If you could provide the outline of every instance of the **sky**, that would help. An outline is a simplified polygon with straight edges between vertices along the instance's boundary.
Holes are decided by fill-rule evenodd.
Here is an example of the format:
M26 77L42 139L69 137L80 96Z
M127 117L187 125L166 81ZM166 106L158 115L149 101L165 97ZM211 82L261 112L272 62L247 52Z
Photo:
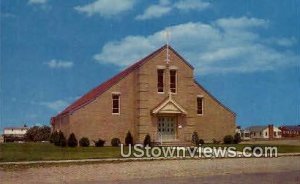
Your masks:
M50 117L61 111L68 105L93 88L115 75L127 66L137 61L165 44L166 40L164 36L166 31L170 32L169 44L195 67L195 78L218 99L237 114L237 124L243 127L268 124L281 125L300 125L300 0L234 0L230 1L214 0L156 0L151 1L141 0L74 0L70 1L52 0L1 0L1 12L0 17L1 23L0 104L0 130L6 127L28 125L49 125Z

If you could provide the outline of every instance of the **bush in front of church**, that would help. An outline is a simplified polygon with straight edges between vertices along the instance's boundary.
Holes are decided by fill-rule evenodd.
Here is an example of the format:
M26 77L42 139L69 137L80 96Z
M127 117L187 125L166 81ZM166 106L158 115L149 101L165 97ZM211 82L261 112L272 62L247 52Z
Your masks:
M199 137L197 132L195 130L192 135L192 143L196 146L200 145L199 144Z
M101 139L96 140L98 141L94 141L96 147L103 147L106 141Z
M71 147L77 147L78 143L77 139L76 138L74 133L71 133L68 139L68 146Z
M111 145L114 147L118 147L121 143L120 139L118 138L113 138L111 141Z
M133 145L133 138L130 132L131 131L128 131L126 137L125 138L125 142L126 146Z
M205 144L204 140L203 139L199 139L198 144L198 145L202 145Z
M67 146L67 142L65 137L62 131L59 131L59 146L64 147L66 147Z
M226 135L223 139L224 144L230 144L234 143L234 139L232 135Z
M147 134L144 139L144 147L149 146L151 146L151 138L149 134Z
M86 137L82 137L79 142L79 145L82 147L88 147L90 144L90 142L88 138Z
M58 131L54 131L54 133L53 131L50 137L50 142L57 146L59 146L59 132Z
M236 133L234 136L234 140L232 141L236 144L239 144L242 140L241 141L241 137L239 133Z

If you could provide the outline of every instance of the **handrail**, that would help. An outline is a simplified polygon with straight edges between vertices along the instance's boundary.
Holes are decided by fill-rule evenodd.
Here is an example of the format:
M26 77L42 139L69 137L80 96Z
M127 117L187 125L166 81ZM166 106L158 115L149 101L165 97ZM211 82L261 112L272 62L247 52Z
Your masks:
M156 132L156 141L157 139L160 143L161 146L163 142L162 136L162 133L160 132Z

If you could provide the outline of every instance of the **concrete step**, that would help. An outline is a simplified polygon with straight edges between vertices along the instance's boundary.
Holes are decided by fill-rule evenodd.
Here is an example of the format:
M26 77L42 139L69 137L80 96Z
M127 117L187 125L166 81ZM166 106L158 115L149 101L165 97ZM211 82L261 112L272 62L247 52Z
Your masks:
M177 146L186 147L192 146L192 143L191 142L175 141L164 141L166 142L162 142L162 144L159 142L154 142L153 145L158 146L175 146L173 147Z

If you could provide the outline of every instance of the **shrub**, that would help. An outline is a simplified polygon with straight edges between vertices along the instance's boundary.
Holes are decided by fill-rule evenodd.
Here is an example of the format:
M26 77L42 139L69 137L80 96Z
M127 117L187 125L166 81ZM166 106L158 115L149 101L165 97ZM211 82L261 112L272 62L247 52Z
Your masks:
M203 139L199 139L198 144L199 146L199 144L203 145L205 143Z
M74 133L71 133L68 139L68 146L70 147L74 147L78 146L78 142L76 138Z
M147 134L144 139L144 147L149 146L151 146L151 138L149 134Z
M219 141L214 138L213 138L212 142L214 143L212 144L220 144L222 142L220 141Z
M261 146L257 145L253 145L252 144L251 149L254 154L254 150L256 154L260 154L261 153L259 149L254 149L257 148L261 148ZM262 151L264 150L263 148Z
M28 141L35 141L33 142L40 141L48 141L50 137L51 133L51 128L48 126L44 126L38 127L40 126L35 126L31 128L26 132L25 136L25 140Z
M96 141L92 141L94 142L96 147L103 147L105 143L105 140L99 139Z
M50 143L53 143L58 146L59 144L59 133L56 131L55 131L51 133L50 139Z
M63 132L60 131L59 134L59 143L58 141L59 145L59 146L64 147L67 145L67 142L65 137L63 133Z
M126 136L125 141L126 146L131 145L133 145L133 138L130 132L131 131L128 131Z
M233 136L231 135L226 135L223 140L224 144L232 144L233 142Z
M236 144L239 144L241 141L241 137L239 133L236 133L234 136L234 140L232 141Z
M90 144L90 142L88 138L86 137L82 137L79 142L79 145L82 147L88 147Z
M195 130L192 135L192 143L197 146L198 146L199 142L199 137L197 132Z
M111 145L115 147L118 147L121 143L120 139L118 138L113 138L111 141Z

